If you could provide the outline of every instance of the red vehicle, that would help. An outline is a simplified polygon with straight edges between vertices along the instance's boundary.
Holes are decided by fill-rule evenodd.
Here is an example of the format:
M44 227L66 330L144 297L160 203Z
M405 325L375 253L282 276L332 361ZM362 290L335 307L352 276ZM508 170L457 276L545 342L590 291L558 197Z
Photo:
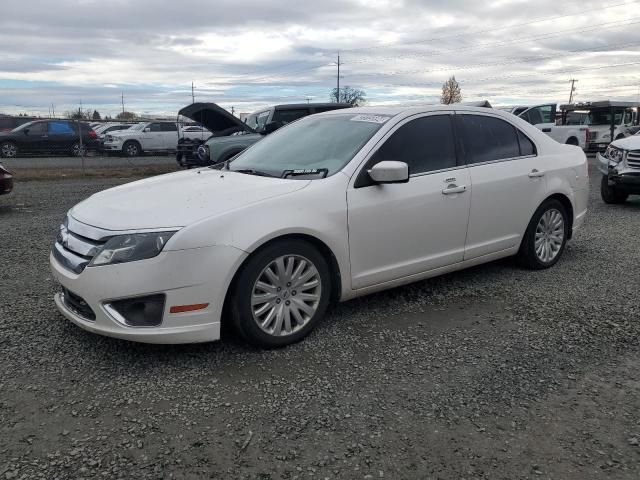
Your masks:
M0 195L7 194L11 192L13 188L13 178L12 174L8 171L0 164Z

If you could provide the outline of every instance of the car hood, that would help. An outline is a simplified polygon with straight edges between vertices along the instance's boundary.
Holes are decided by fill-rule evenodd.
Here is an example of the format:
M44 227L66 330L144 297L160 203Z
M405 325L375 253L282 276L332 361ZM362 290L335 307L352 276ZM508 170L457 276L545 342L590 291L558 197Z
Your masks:
M202 125L213 134L224 135L226 132L231 133L239 131L246 131L251 133L255 133L255 131L239 119L221 107L214 103L194 103L181 109L178 113L178 115L186 117Z
M305 187L310 181L271 178L206 168L199 170L192 170L159 176L123 185L97 193L73 207L69 214L77 221L106 230L125 231L184 227L206 218L217 216L277 196L288 194Z
M610 144L614 146L626 150L635 150L640 149L640 135L635 135L617 140L616 140Z

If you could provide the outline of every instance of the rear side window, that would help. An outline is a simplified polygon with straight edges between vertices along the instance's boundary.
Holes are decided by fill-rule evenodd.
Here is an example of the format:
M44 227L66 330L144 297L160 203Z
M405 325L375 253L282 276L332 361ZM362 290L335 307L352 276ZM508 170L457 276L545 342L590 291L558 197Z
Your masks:
M50 121L48 124L48 133L52 135L57 135L74 134L75 132L68 122L58 121Z
M531 140L523 133L519 130L517 130L519 144L520 146L520 154L523 156L534 155L536 154L536 150L535 146Z
M509 123L494 117L462 114L458 116L458 123L460 127L463 147L468 163L472 164L504 159L520 156L520 149L517 131L515 127Z
M390 160L406 162L409 166L410 174L417 174L454 167L457 165L454 141L450 115L435 115L419 118L411 121L402 126L391 135L374 155L372 165L381 161Z
M303 109L277 110L274 113L272 121L277 122L281 122L285 124L292 122L308 115L309 115L309 110L305 108Z

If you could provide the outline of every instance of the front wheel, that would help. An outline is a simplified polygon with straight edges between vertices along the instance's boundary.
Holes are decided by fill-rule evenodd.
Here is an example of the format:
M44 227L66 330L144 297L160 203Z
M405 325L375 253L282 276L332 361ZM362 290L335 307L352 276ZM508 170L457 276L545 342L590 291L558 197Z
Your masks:
M620 204L625 203L629 195L619 191L613 186L609 185L608 176L604 175L603 174L601 182L601 196L604 202L608 204Z
M125 156L130 157L135 157L141 154L141 149L138 143L134 141L127 141L123 146L122 150Z
M298 240L286 240L269 245L250 258L239 275L232 299L233 322L236 329L245 340L257 346L269 348L282 347L299 341L310 333L324 315L328 307L332 289L330 272L327 261L318 250L306 242Z
M18 148L15 143L6 141L0 144L0 155L4 158L13 158L17 157L18 153Z
M538 208L534 214L525 233L518 256L520 263L526 267L533 269L546 269L556 264L564 251L568 237L570 220L566 210L562 203L555 199L549 199Z

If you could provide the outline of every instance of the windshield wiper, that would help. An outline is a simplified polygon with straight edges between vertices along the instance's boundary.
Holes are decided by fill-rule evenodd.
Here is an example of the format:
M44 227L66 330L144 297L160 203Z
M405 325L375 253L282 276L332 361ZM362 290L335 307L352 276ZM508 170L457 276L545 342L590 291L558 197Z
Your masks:
M277 177L274 175L266 172L253 169L242 169L232 170L227 167L228 170L234 172L258 176L271 177Z

